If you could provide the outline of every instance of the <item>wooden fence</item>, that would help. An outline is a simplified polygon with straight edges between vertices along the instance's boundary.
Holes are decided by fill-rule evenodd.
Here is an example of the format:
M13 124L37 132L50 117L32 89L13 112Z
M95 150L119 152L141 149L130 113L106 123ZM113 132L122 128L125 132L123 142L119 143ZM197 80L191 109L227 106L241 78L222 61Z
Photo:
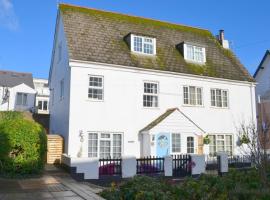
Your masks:
M61 156L63 152L63 138L59 135L47 135L47 163L50 164L56 164L60 163L61 159Z

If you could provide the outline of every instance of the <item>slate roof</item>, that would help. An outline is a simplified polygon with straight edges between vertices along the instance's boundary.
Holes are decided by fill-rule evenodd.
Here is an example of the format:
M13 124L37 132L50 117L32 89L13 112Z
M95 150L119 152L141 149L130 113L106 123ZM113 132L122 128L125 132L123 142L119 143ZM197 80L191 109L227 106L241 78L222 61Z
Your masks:
M13 87L19 85L23 83L34 89L33 78L31 73L25 73L9 71L0 71L0 86L11 87Z
M269 57L270 55L270 50L266 50L266 51L262 60L261 61L254 74L253 77L256 78L256 76L260 70L260 69L264 69L263 68L262 66L264 62L268 55Z
M226 50L219 44L214 36L207 30L165 22L155 20L109 12L65 4L60 4L59 8L63 21L65 33L67 40L69 55L70 59L128 66L141 68L175 72L236 80L254 82L253 78L230 50ZM132 53L123 38L130 33L135 33L145 35L149 35L155 37L157 41L157 55L152 57L139 55ZM176 46L182 42L193 43L205 46L207 63L203 66L187 63Z
M199 129L203 132L206 132L202 129L196 124L188 117L182 112L177 108L172 108L170 109L169 109L164 113L157 118L153 121L140 131L141 132L148 131L155 127L156 126L160 123L170 115L174 112L177 111L178 111L192 123Z

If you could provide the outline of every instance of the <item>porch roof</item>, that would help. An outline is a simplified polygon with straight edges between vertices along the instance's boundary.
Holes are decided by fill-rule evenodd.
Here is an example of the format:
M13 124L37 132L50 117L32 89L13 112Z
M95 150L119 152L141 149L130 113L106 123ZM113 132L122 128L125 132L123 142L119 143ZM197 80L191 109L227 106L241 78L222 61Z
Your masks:
M201 128L193 121L181 111L180 110L179 108L171 108L169 109L164 113L157 118L141 130L140 132L150 131L153 128L159 124L165 119L169 116L176 111L180 112L181 114L195 126L199 129L204 133L206 132Z

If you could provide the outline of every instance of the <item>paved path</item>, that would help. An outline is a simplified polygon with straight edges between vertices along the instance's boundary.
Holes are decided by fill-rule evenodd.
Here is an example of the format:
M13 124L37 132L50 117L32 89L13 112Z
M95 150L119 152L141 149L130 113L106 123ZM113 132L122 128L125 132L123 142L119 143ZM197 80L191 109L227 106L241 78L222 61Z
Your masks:
M43 176L38 178L24 179L6 179L0 178L0 200L53 200L84 200L82 199L91 200L104 200L96 194L100 192L102 188L91 184L82 182L78 182L71 178L68 173L62 171L58 169L53 166L46 166L45 172Z

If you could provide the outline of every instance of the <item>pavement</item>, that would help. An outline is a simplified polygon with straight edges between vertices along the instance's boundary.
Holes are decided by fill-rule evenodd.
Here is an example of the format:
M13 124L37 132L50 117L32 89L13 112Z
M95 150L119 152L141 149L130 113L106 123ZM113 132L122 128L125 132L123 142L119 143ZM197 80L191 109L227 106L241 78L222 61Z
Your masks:
M0 200L63 200L105 200L97 195L104 188L85 182L78 182L70 177L68 173L56 167L48 164L45 168L44 174L40 177L35 178L17 179L10 179L0 178Z

